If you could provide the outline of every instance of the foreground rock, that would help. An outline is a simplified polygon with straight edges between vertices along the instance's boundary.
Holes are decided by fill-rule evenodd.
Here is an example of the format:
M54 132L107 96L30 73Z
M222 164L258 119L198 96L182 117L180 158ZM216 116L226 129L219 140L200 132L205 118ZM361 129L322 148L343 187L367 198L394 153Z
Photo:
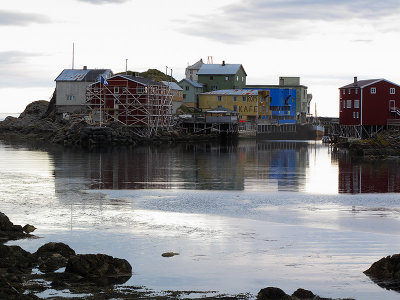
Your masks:
M266 287L268 288L261 289L258 294L256 299L259 300L300 300L298 299L305 300L333 300L330 298L323 298L316 295L315 296L313 292L300 288L295 291L291 296L287 294L282 290L280 288L274 287ZM347 299L341 299L344 300L353 300L349 298L345 298ZM338 300L340 299L335 299Z
M364 274L368 275L370 278L380 286L388 289L392 289L400 292L400 254L393 254L395 255L385 257L374 263L371 266L368 270L364 271Z
M124 259L114 258L110 256L103 254L86 254L84 255L79 255L71 256L68 262L66 267L65 272L76 274L86 278L95 277L110 277L127 276L131 276L132 272L132 268L128 261Z
M25 233L23 227L20 225L14 225L4 213L0 212L0 242L5 242L9 240L15 240L23 238L32 237L32 235ZM25 230L27 228L28 224L24 226Z
M45 273L54 271L67 265L68 259L72 256L76 254L74 250L64 243L60 243L50 242L40 247L34 254L38 261L38 266L39 270Z

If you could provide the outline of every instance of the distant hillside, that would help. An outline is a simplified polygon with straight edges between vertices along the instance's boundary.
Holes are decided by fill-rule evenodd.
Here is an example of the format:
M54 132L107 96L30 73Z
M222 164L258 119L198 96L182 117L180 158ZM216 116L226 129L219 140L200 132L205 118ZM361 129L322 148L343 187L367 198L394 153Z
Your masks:
M156 69L148 69L147 71L143 72L127 71L127 74L128 75L132 75L137 74L142 77L148 78L154 81L160 82L161 81L167 81L178 82L174 78L169 75L167 75L164 73ZM120 72L115 75L125 75L126 73L126 72Z

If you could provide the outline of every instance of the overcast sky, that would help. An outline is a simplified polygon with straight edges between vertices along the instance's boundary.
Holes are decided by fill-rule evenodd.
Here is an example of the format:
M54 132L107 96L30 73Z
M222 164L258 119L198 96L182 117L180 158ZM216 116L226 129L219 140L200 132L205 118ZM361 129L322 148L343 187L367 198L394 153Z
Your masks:
M109 68L116 72L125 71L125 59L128 59L128 69L138 71L156 68L164 72L167 66L173 70L173 76L178 80L183 79L186 66L202 58L206 63L208 56L212 56L214 63L231 63L242 64L247 74L247 84L278 84L279 76L301 76L301 84L308 86L313 95L312 114L316 103L319 116L338 116L338 88L352 82L355 75L360 79L385 78L400 85L400 0L392 0L217 0L190 1L184 0L62 0L12 0L0 7L0 72L0 113L21 112L29 102L40 99L49 100L55 86L54 80L62 70L72 66L72 44L75 43L75 68Z

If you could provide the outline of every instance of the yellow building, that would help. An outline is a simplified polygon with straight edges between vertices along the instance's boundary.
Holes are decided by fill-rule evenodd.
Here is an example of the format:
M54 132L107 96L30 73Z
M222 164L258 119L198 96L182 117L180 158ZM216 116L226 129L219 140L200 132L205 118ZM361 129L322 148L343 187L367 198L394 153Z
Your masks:
M218 90L200 94L199 97L199 108L205 111L218 108L224 108L238 112L241 119L248 121L254 121L259 118L264 116L271 115L269 101L270 103L270 91L262 90L238 89L236 90Z

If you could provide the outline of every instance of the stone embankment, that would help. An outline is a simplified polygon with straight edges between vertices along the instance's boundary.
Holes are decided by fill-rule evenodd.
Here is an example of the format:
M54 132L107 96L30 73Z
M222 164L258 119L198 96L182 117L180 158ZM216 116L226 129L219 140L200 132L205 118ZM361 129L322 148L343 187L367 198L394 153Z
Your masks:
M366 139L362 139L342 142L337 143L335 146L340 149L347 149L352 156L363 158L374 159L380 159L390 157L400 157L400 131L396 130L388 130L379 133L370 138Z
M107 123L101 127L91 125L82 119L76 119L64 120L61 115L55 113L54 98L50 102L42 100L35 101L29 104L21 115L17 118L9 116L4 121L0 122L0 138L4 139L15 138L19 139L43 141L70 146L78 145L84 147L119 145L128 145L130 146L145 143L168 143L178 141L186 141L209 140L217 137L208 135L190 135L178 131L168 132L161 132L149 138L140 137L133 129L117 122Z

